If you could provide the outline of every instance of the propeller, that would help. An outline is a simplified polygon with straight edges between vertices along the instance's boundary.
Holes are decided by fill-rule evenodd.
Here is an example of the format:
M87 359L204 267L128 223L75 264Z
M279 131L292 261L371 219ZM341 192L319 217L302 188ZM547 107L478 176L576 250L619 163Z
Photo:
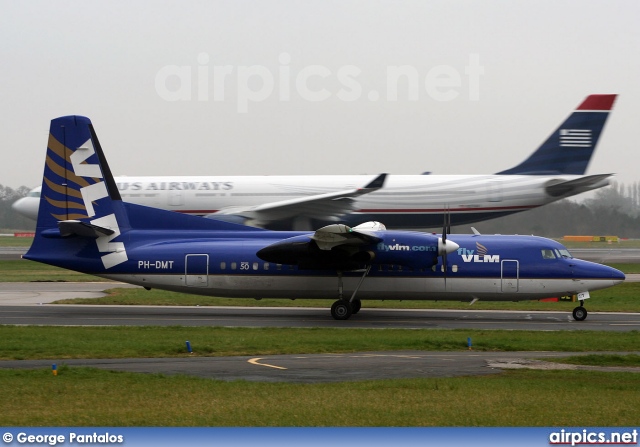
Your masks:
M448 268L447 261L447 255L454 252L459 248L458 244L450 240L447 240L447 236L451 231L451 218L448 206L445 208L443 228L441 237L438 241L438 255L442 256L443 262L443 271L444 275L445 287L446 289L447 272Z

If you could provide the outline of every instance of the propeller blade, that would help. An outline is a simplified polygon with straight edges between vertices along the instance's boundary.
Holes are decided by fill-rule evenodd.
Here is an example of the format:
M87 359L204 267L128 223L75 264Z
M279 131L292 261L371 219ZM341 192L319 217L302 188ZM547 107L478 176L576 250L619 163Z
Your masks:
M443 266L442 270L444 274L444 279L445 289L446 291L447 276L448 266L447 259L447 255L455 251L459 248L459 245L452 241L447 241L447 236L451 231L451 218L449 209L448 205L445 205L445 209L443 223L443 228L442 235L438 242L438 254L442 256Z

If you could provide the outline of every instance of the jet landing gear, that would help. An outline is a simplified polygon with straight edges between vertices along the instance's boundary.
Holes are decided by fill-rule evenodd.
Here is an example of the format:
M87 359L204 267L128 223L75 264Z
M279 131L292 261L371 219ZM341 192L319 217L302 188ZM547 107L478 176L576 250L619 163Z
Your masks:
M580 305L573 310L573 318L577 321L582 321L586 319L588 314L587 310L584 306L584 303L581 299L580 304Z
M344 299L343 295L342 272L338 272L338 290L340 299L333 303L331 310L332 317L337 320L347 320L354 314L358 313L361 308L361 300L357 299L356 295L364 280L370 271L371 266L368 266L364 272L353 293L349 300Z

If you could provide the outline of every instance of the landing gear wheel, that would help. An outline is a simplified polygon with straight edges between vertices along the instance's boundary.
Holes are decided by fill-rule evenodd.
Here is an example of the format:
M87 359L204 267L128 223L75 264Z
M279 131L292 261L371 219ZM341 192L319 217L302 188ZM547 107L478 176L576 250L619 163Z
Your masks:
M350 302L350 303L352 310L352 314L357 314L361 308L361 301L358 299L354 299L354 300Z
M582 306L577 306L573 311L573 318L577 321L581 321L585 320L588 314L587 310Z
M331 314L335 320L345 320L349 319L353 312L351 305L348 301L342 300L338 300L332 305L331 310Z

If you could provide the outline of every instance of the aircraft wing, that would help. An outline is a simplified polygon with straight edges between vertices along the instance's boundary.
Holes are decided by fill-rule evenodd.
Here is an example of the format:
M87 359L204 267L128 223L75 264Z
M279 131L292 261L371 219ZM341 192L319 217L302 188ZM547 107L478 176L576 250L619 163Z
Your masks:
M386 230L383 224L376 222L368 222L355 227L351 227L341 224L332 224L319 229L312 234L304 234L282 240L263 248L257 252L258 257L268 262L297 265L303 269L317 268L322 269L355 270L370 262L375 255L370 250L371 245L379 243L384 239L377 232Z
M336 246L345 245L365 245L380 242L382 239L368 232L369 231L378 231L387 229L382 224L375 222L370 222L363 225L376 224L379 226L365 229L360 226L352 228L342 224L332 224L319 229L311 237L316 243L321 250L330 250Z
M557 197L567 194L575 194L581 191L579 189L584 189L585 191L593 189L596 187L606 186L609 182L608 178L614 174L598 174L596 175L592 175L581 177L577 179L567 181L555 180L550 181L546 186L546 191L550 196Z
M314 219L331 220L353 211L354 207L354 198L381 189L388 174L383 173L363 187L354 189L322 194L311 196L268 203L251 207L232 207L220 210L216 213L206 216L214 219L224 216L240 216L246 219L246 225L263 226L272 222L295 218L299 216L306 219Z

